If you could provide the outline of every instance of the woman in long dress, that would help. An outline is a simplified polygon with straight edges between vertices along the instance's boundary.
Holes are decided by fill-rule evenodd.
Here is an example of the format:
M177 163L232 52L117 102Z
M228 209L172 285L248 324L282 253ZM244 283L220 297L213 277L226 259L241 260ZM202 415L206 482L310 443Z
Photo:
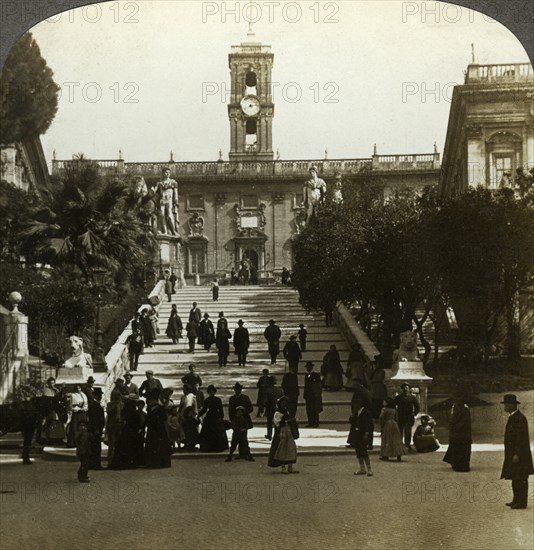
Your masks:
M343 387L343 369L342 369L340 356L335 345L331 345L329 350L325 355L323 359L324 381L324 388L336 391L339 390Z
M173 342L173 344L177 344L179 339L182 338L182 334L183 326L181 319L177 311L177 307L174 303L171 308L171 312L169 318L166 330L166 334Z
M405 452L400 431L398 426L396 409L393 399L389 398L385 401L385 405L380 415L381 437L381 447L380 460L389 460L389 457L396 456L398 463L402 461L401 457Z
M228 449L228 440L224 425L224 412L222 400L215 396L217 389L211 384L207 389L208 396L206 399L202 408L197 415L200 417L204 417L200 434L200 451L205 452L221 452Z
M162 393L157 402L148 411L146 424L147 428L146 442L145 446L146 460L148 468L167 468L171 466L171 460L172 446L167 429L167 407L169 400Z
M368 367L368 363L365 355L361 347L357 342L353 346L348 358L347 367L345 374L347 378L347 382L344 387L349 391L353 390L357 387L356 380L361 380L364 386L367 388L369 387Z
M463 396L459 395L454 395L454 403L451 411L449 441L449 445L443 461L449 463L454 471L461 472L466 472L470 471L470 462L472 438L471 431L471 418L470 411L464 400Z
M295 442L289 421L290 417L287 407L287 396L282 396L277 401L277 409L274 415L273 422L275 430L274 436L271 445L268 461L268 466L275 468L281 466L283 474L300 473L292 467L297 462L297 451Z

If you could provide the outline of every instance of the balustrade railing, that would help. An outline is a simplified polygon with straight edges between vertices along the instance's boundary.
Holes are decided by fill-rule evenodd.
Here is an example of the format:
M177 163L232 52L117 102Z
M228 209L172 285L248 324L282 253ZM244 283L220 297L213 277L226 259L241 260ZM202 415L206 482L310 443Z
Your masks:
M531 63L513 63L509 64L469 65L465 77L465 84L476 82L511 82L534 81L534 75Z

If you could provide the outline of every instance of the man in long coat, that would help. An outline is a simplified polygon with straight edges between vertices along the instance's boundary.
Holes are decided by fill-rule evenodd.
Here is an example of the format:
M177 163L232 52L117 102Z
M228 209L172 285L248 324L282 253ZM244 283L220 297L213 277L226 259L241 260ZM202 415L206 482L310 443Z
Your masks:
M302 358L302 353L298 343L296 341L296 335L291 335L289 341L285 345L283 349L283 353L284 357L288 362L288 367L290 372L298 373L298 366L299 362Z
M277 356L280 350L279 343L281 335L281 331L279 327L275 323L275 322L272 318L269 322L269 326L264 330L264 336L268 343L268 349L271 360L271 364L275 364Z
M517 408L518 402L516 396L512 394L505 394L503 401L505 411L510 414L505 428L504 443L504 461L501 475L501 479L507 479L512 480L513 500L505 504L512 509L523 509L527 508L528 493L528 476L533 475L534 471L533 461L531 453L527 419Z
M238 366L246 366L246 358L250 344L250 340L249 333L248 329L243 326L244 322L240 319L238 322L238 328L235 329L233 339L233 344L235 349L235 353L238 358Z
M404 437L405 446L411 451L412 450L411 446L412 428L415 421L415 416L419 413L420 407L416 397L411 392L411 386L405 382L401 387L402 393L395 397L395 405L397 409L399 430Z
M192 306L193 306L189 314L189 322L195 322L197 326L199 325L202 318L202 314L200 308L197 307L197 303L193 302Z
M320 374L313 371L314 364L310 361L308 361L305 366L307 371L304 382L304 399L306 403L306 408L308 420L307 427L319 427L319 414L323 411L322 402L322 386Z

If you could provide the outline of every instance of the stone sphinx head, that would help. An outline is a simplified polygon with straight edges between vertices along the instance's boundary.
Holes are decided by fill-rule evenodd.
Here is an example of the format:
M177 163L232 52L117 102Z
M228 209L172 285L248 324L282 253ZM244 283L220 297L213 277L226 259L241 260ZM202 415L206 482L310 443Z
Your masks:
M415 331L405 331L400 334L400 348L408 351L412 351L417 349L417 336Z

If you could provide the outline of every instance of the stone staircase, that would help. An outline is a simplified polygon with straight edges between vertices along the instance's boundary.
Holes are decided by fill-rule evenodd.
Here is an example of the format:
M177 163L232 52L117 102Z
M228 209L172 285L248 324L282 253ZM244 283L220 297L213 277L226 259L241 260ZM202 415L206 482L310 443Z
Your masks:
M345 369L349 351L347 343L336 327L326 327L323 315L305 313L298 301L298 293L286 287L262 286L224 286L220 288L219 302L213 302L210 287L189 287L179 290L172 297L172 302L162 302L159 311L160 332L153 348L147 348L141 357L133 381L139 386L144 379L146 370L152 370L165 387L171 387L176 391L173 397L177 402L182 394L181 377L188 372L189 363L194 363L201 378L203 390L210 384L214 384L225 407L233 392L232 388L237 380L244 386L244 391L256 404L257 394L256 384L263 368L268 368L277 378L278 386L287 367L281 352L276 365L270 365L270 359L263 333L270 319L274 319L282 330L281 349L291 334L297 334L299 323L304 323L308 332L307 347L299 366L299 385L301 389L297 418L304 425L306 420L305 404L302 396L306 361L313 361L318 372L323 358L332 343L337 346ZM218 311L223 311L232 334L240 318L249 330L251 342L246 367L239 367L232 346L227 367L219 368L216 346L208 353L197 343L194 354L188 353L188 342L185 335L176 346L166 335L165 331L172 304L176 304L180 316L185 327L194 300L203 314L208 313L215 327L218 317ZM351 393L345 391L333 392L324 391L321 427L336 427L344 431L348 430ZM264 417L254 419L257 427L266 423Z

